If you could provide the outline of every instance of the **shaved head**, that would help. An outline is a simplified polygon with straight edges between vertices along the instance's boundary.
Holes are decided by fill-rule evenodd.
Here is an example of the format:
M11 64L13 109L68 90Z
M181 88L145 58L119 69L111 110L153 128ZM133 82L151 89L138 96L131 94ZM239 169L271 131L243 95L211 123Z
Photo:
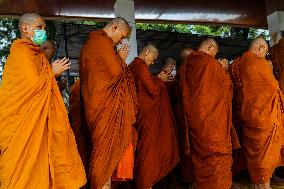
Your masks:
M128 36L131 30L131 29L128 23L124 18L118 17L107 23L107 24L103 29L106 33L112 40L114 45L115 45L119 44L122 40Z
M216 41L212 38L207 38L209 39L204 40L200 45L198 49L198 51L201 51L210 55L214 57L215 57L218 52L218 45Z
M130 27L128 23L124 18L119 17L117 18L116 18L111 21L107 23L106 27L111 27L116 26L128 32L130 31Z
M139 55L139 57L145 61L147 65L153 64L158 57L159 56L159 52L157 48L153 44L149 44L145 46L141 51Z
M33 38L34 34L34 30L45 30L46 25L44 20L40 15L33 13L27 13L23 15L22 15L19 20L19 29L21 34L21 38L23 39L27 39L31 40Z
M139 55L145 55L149 50L152 54L153 53L157 55L159 54L158 49L154 46L156 45L150 44L149 44L145 46L141 51Z
M172 72L176 67L176 60L170 57L166 58L166 59L162 69L168 73Z
M176 60L170 57L166 58L165 61L164 66L167 66L172 64L176 64Z
M253 41L252 41L250 45L250 49L253 49L257 47L262 44L262 45L266 44L267 46L267 43L265 39L261 36L256 37Z
M19 26L18 24L20 31L23 24L25 24L30 25L34 23L34 21L35 23L37 19L41 19L43 18L39 15L34 13L27 13L23 15L19 18Z
M264 57L267 55L268 51L268 45L266 41L263 37L259 36L258 37L254 39L250 45L249 50L251 52L259 57L265 58Z

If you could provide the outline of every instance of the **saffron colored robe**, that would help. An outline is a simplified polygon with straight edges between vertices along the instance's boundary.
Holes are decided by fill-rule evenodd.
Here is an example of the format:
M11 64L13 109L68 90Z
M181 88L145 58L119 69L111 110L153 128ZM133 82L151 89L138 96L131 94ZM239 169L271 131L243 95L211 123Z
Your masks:
M232 175L231 171L232 161L232 143L231 139L232 121L232 85L229 76L219 62L215 58L199 51L189 54L185 69L182 84L183 101L189 130L190 144L190 154L194 168L194 173L195 181L199 189L227 189L231 187L232 181Z
M138 107L137 122L135 123L135 127L138 133L138 139L135 163L135 177L137 189L148 189L165 176L176 166L179 161L179 155L177 137L175 123L169 97L167 92L167 88L162 80L154 76L152 76L146 63L141 58L135 58L133 62L129 66L134 78L138 97Z
M269 181L273 173L275 168L283 163L283 111L283 96L276 79L274 78L270 63L263 58L260 58L248 51L244 53L241 57L235 60L232 66L231 71L232 79L234 83L236 101L236 105L238 106L241 125L244 152L246 160L246 165L249 171L252 181L257 184L265 183Z
M101 189L107 181L114 174L119 179L131 179L133 176L135 136L135 130L133 126L135 119L137 100L136 101L135 85L131 74L123 60L115 53L112 40L103 30L98 30L90 33L89 37L81 51L80 62L80 80L82 100L86 122L91 135L92 147L89 175L92 189Z
M59 90L54 75L51 70L49 63L44 54L40 52L39 47L34 45L30 40L22 39L18 39L13 43L5 66L2 85L0 89L0 147L1 151L0 164L0 175L1 189L33 189L37 188L46 189L54 189L61 188L78 189L86 183L86 178L84 170L76 145L74 136L69 124L67 113Z

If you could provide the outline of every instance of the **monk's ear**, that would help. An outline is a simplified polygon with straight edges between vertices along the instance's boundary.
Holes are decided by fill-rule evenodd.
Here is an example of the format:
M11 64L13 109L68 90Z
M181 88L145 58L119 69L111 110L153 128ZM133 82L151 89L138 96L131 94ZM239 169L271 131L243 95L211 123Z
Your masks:
M22 24L21 29L22 32L24 33L28 33L29 27L27 24Z
M265 46L263 45L259 45L259 50L258 48L259 52L261 52L265 51Z
M213 49L213 45L211 44L207 46L209 47L207 48L208 52L211 52Z
M113 32L117 30L118 28L118 26L116 25L112 27L112 30Z
M150 51L148 48L145 54L146 56L149 55Z

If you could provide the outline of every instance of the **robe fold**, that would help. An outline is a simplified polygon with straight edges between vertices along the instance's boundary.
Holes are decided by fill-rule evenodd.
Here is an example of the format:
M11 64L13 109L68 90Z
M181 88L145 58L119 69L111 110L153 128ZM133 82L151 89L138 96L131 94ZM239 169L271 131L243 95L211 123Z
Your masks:
M119 55L115 53L113 43L110 37L102 30L98 30L90 33L89 37L81 51L80 62L80 79L82 100L86 122L89 130L91 134L92 146L89 175L92 189L101 189L110 177L111 178L117 168L122 171L127 165L127 170L133 170L124 172L122 179L131 179L133 171L134 152L129 153L129 149L134 149L135 145L133 142L135 135L135 131L133 125L135 121L137 99L136 101L135 85L131 73Z
M175 167L179 160L179 155L175 122L172 111L170 101L165 84L162 80L154 76L152 76L146 63L141 58L135 58L133 62L129 66L134 78L137 92L138 106L137 122L135 123L135 127L138 133L138 140L135 164L135 177L137 189L148 189L165 176Z
M69 110L70 114L71 126L73 130L77 144L78 150L82 160L84 166L87 173L89 170L89 165L91 145L89 144L91 143L90 134L88 128L87 128L85 119L83 115L84 110L83 109L81 102L80 84L80 80L78 80L72 85L70 90L71 94L69 100L69 105L70 109Z
M247 165L252 181L257 184L265 183L269 181L273 173L275 168L283 163L283 112L283 96L276 79L274 78L270 63L263 58L260 58L250 52L245 52L242 56L234 61L231 70L232 79L234 83L236 102L239 108L239 112L241 124L241 128L243 141L242 140Z
M270 50L270 55L273 65L274 74L279 83L281 91L284 92L284 38L283 38L277 43L279 44L274 45Z
M78 189L86 183L86 178L84 170L76 145L74 136L69 124L66 110L53 73L52 72L49 63L44 54L40 52L39 47L34 45L30 40L22 39L18 39L12 45L5 67L3 77L3 82L0 89L0 148L1 152L0 163L0 180L1 184L0 188L7 189L33 189L37 188L46 189L55 189L59 188Z
M182 85L182 81L184 81L185 71L185 64L181 65L178 71L176 78L177 89L176 92L176 99L177 97L175 108L175 115L178 128L179 132L179 140L180 152L181 158L184 158L190 154L190 145L189 134L189 130L185 114L183 104L183 98Z
M194 168L194 172L195 180L199 189L226 189L230 188L232 181L232 175L231 171L232 161L232 145L231 141L232 121L232 85L229 76L218 61L214 58L202 52L197 51L189 54L185 69L182 84L182 89L184 108L186 115L190 136L190 154Z
M186 64L183 64L179 67L176 78L177 84L176 97L177 99L175 109L175 116L178 130L179 142L180 156L181 160L179 165L180 171L180 175L183 181L186 182L194 182L194 169L190 152L190 145L189 130L183 105L183 96L182 83L185 79L185 72Z

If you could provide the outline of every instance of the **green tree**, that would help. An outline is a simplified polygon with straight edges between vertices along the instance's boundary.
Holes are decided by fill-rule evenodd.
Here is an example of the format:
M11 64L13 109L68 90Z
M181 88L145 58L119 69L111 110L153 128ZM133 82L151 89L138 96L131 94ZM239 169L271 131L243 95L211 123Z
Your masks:
M19 36L18 26L18 22L17 19L13 19L3 18L5 19L0 19L0 79L1 79L3 67L6 60L7 56L9 53L9 51L12 41L18 37L16 36Z

